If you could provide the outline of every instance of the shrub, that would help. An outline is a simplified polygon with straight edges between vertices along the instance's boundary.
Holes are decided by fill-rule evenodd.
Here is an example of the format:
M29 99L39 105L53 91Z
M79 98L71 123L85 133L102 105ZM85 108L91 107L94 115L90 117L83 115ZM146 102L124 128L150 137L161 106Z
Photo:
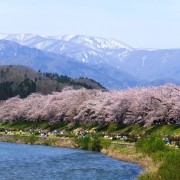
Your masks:
M102 148L106 148L107 149L111 144L111 140L110 139L102 138L101 137L101 141L100 144Z
M52 146L53 145L53 141L52 143L51 139L44 139L43 144L43 145L48 146Z
M180 178L179 168L180 166L180 150L178 149L171 148L165 145L161 138L153 137L155 136L149 136L151 137L144 138L136 142L136 149L141 152L142 152L151 156L154 161L154 162L158 163L159 161L161 163L159 168L158 168L157 172L151 173L153 172L148 172L141 175L140 178L142 180L147 180L145 179L152 180L156 179L165 180L171 180L171 179L175 180L179 180Z
M31 134L29 137L29 142L30 144L34 144L37 140L38 138L35 134Z
M55 146L56 142L58 138L54 135L51 135L49 139L50 140L50 144L54 146Z
M91 140L91 137L89 136L83 136L85 137L81 137L75 138L75 142L78 146L79 147L83 149L87 149L85 150L89 149L89 144Z
M83 149L95 151L99 151L103 148L106 148L110 146L111 142L111 140L103 138L98 134L95 134L91 139L91 137L87 135L84 137L75 138L75 142L78 146L79 147Z
M102 149L101 144L101 137L99 135L95 134L89 143L89 148L87 149L94 151L100 151L101 147Z
M171 151L166 153L166 154L164 153L165 158L158 171L158 173L162 178L164 180L168 180L172 179L175 180L179 180L180 178L180 172L179 174L180 166L180 152L179 150L177 151Z
M107 130L109 134L110 133L116 131L118 126L116 125L118 124L112 123L110 124L109 125Z
M149 136L149 137L144 138L137 141L136 144L136 149L141 152L149 154L152 154L158 151L164 151L168 149L165 144L162 140L163 139L159 138L153 136Z
M17 132L14 132L13 134L13 138L15 142L19 140L20 136Z
M160 176L157 175L159 174L152 172L147 172L142 174L141 174L138 179L141 180L162 180Z
M161 163L162 162L160 166L157 171L157 172L154 173L150 172L145 173L141 175L139 179L142 180L155 180L153 179L160 180L179 180L180 178L179 168L180 166L180 151L178 150L171 150L173 151L166 152L162 152L162 151L155 154L156 158L156 162L158 159Z

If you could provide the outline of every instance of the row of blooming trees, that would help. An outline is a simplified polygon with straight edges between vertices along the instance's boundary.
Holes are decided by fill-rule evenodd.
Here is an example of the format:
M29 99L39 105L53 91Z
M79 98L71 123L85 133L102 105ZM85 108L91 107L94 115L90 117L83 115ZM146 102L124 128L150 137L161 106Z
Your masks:
M87 90L83 89L77 90L68 89L61 92L55 92L51 95L33 94L24 99L20 99L19 97L16 97L0 102L0 120L4 122L5 121L18 121L22 120L33 121L43 120L54 121L70 121L68 122L78 121L109 122L116 122L123 123L127 124L138 123L148 126L154 122L162 122L164 123L172 121L180 122L180 87L173 85L169 84L164 86L157 87L141 88L137 88L119 91L109 91L103 92L99 90Z

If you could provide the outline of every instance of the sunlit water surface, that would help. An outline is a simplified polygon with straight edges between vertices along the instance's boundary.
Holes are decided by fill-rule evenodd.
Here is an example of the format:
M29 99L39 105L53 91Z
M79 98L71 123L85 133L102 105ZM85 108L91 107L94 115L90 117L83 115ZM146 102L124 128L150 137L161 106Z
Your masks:
M136 164L133 164L120 161L113 159L99 153L97 153L75 149L61 148L35 145L31 145L8 143L4 143L0 142L0 180L51 180L72 180L109 180L132 180L137 179L138 174L143 170Z

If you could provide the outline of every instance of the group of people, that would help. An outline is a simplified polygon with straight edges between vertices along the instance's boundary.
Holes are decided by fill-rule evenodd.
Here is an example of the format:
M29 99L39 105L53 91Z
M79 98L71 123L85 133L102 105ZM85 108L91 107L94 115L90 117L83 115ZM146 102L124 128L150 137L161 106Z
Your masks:
M5 135L11 135L12 133L12 131L5 130Z
M88 134L90 133L87 131L79 130L76 132L76 136L81 137L79 136L84 137Z
M60 131L54 130L51 132L47 131L49 132L40 130L38 131L40 136L43 137L49 137L51 135L55 135L55 136L59 135L63 135L64 134L63 131Z
M39 132L35 131L32 127L31 129L30 127L29 132L31 135L36 133L36 134L41 136L42 137L49 137L51 135L62 135L63 133L63 131L60 131L54 130L51 132L44 131L42 130L37 131ZM14 131L13 133L11 130L6 130L4 131L5 135L11 135L15 133L18 133L18 132ZM23 131L21 129L20 131L19 129L19 134L22 135Z
M163 140L166 144L170 144L170 141L167 135L164 134L163 139Z

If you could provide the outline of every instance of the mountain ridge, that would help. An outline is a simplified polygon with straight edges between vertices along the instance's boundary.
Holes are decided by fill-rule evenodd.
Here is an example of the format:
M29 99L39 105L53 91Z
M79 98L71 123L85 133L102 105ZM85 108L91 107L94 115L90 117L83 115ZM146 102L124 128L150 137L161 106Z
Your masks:
M18 34L12 35L4 34L0 34L0 39L6 39L12 42L15 42L24 46L41 50L47 57L37 57L33 62L26 60L27 65L29 65L34 68L37 67L45 71L50 71L60 73L64 73L72 77L85 76L100 82L108 88L117 89L155 84L161 85L172 81L173 83L180 84L180 49L135 49L125 44L115 40L109 41L103 38L99 38L88 36L77 35L53 36L43 36L31 34ZM101 74L98 67L103 68L104 74ZM25 60L18 61L16 57L16 63L24 63ZM5 60L7 63L7 58ZM3 61L3 57L1 62Z
M34 48L30 48L11 41L4 40L0 40L0 64L3 65L15 65L19 64L28 66L36 70L40 70L46 72L58 73L61 75L65 75L69 76L73 78L83 77L87 77L95 80L99 82L104 86L110 88L127 88L132 86L131 83L136 85L136 81L134 77L123 71L120 71L116 68L112 66L108 65L100 64L96 65L92 65L85 63L80 62L73 59L64 55L59 55L40 50ZM114 78L116 76L119 78ZM1 48L2 46L5 48Z

